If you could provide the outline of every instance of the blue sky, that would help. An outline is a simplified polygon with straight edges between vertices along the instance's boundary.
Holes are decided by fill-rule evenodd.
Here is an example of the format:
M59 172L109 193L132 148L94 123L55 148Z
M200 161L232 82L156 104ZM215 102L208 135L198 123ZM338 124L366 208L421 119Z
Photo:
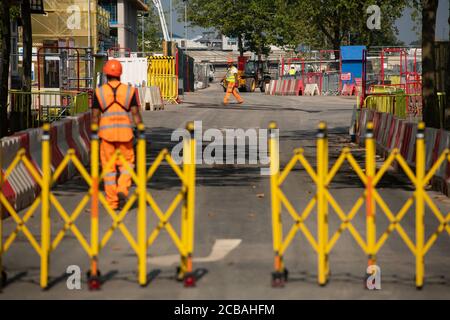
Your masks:
M418 37L415 31L413 31L414 23L411 18L411 9L406 9L401 18L397 20L396 24L399 30L399 34L398 38L406 44L408 45ZM448 40L449 30L448 20L449 8L449 0L439 0L438 16L437 20L436 33L438 39L443 40ZM178 22L176 14L174 11L173 16L173 32L181 36L184 36L184 22ZM191 38L196 35L200 35L203 29L199 28L188 28L188 38ZM169 17L169 6L170 0L162 0L163 5L167 16ZM168 29L170 33L170 20L167 18ZM176 2L172 0L174 4Z

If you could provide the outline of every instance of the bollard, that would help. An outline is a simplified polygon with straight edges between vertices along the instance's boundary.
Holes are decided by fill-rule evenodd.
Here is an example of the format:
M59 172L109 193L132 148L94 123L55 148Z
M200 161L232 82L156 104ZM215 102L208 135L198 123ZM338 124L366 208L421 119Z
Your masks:
M187 127L187 128L190 133L190 160L189 164L190 172L189 182L188 199L189 225L189 231L188 246L189 258L190 264L192 259L192 254L194 250L194 234L195 212L195 191L196 169L196 142L194 134L194 125L191 121ZM191 269L192 272L192 266Z
M146 146L145 127L143 123L138 124L138 133L139 131L137 146L137 156L138 196L137 228L137 241L139 250L138 255L138 281L141 286L145 286L147 283L147 236L146 230L147 226L147 222L146 215L147 217L146 192L146 186L147 182L146 173Z
M3 269L3 215L3 205L0 200L0 293L2 292L2 288L6 285L6 279L7 277L5 272ZM0 141L0 193L4 192L3 191L3 149L1 139Z
M425 215L424 195L425 191L423 182L425 175L425 126L424 122L419 122L416 137L416 188L415 192L416 206L416 279L416 289L422 289L423 285L424 271L424 213Z
M100 275L98 268L98 256L100 248L99 239L99 183L100 185L99 176L99 147L98 124L91 124L91 165L92 187L91 214L91 246L92 254L90 263L92 267L88 273L88 286L90 290L96 290L100 289L101 284L99 279Z
M189 152L190 148L190 143L187 139L183 139L183 173L185 178L182 184L182 190L183 200L181 210L181 241L187 250L188 234L188 193L189 185L187 181L189 180L189 171L188 164L190 160L190 156ZM177 271L177 281L183 281L187 272L187 252L181 255L180 264Z
M192 256L194 245L194 228L195 192L195 151L194 123L190 121L186 126L186 128L189 132L189 139L184 141L185 142L183 151L185 176L187 182L185 198L186 198L185 217L183 220L184 226L183 240L186 250L185 264L184 285L186 287L194 287L196 279L193 271L192 260Z
M41 262L40 283L41 289L46 289L48 285L49 262L50 242L50 199L51 171L50 133L50 124L47 123L43 125L42 144L42 171L41 206L41 250L40 254Z
M376 264L375 250L376 242L376 221L375 217L376 211L376 205L373 193L374 189L373 184L373 180L376 173L376 162L375 164L376 147L373 132L373 122L368 122L366 129L365 139L366 157L366 174L367 180L365 193L366 203L366 234L367 240L368 262L368 266Z
M326 194L326 181L328 174L328 147L327 128L325 123L321 122L318 127L317 140L317 207L318 215L317 219L318 227L318 283L322 286L326 285L329 271L328 264L328 255L327 251L328 243L328 204Z
M280 252L281 250L283 234L282 236L281 204L278 194L279 180L279 149L277 133L278 128L276 122L271 122L269 125L269 145L270 167L271 198L272 212L273 243L273 248L275 256L274 259L274 271L272 274L272 287L283 287L284 283L287 279L287 272L285 268L283 258Z

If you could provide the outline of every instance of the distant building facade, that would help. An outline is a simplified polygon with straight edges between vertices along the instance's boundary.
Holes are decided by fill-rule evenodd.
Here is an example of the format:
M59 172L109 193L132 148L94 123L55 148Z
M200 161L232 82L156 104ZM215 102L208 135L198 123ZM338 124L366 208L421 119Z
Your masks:
M220 33L216 31L205 31L200 38L196 39L195 41L212 50L234 51L238 51L238 44L236 38L232 38L225 36Z
M117 47L128 48L132 51L136 51L137 47L137 36L138 32L137 21L137 11L148 11L148 7L143 0L90 0L90 8L88 7L89 1L85 0L44 0L44 8L45 14L34 14L32 17L33 39L34 45L37 47L45 45L62 45L78 47L88 47L88 42L89 30L90 28L91 44L95 52L100 52L112 47Z
M105 49L113 47L126 48L131 50L129 51L138 51L138 47L137 43L139 29L137 15L138 11L148 11L149 8L145 1L141 0L98 0L99 5L110 13L110 19L109 23L110 27L109 41L105 42Z

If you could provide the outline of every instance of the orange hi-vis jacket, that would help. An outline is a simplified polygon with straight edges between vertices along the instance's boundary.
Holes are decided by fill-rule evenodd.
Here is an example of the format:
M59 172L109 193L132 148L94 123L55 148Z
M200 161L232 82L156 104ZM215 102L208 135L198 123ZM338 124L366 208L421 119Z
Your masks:
M101 112L102 112L99 125L99 137L110 142L127 142L133 139L131 108L130 104L135 93L135 88L132 86L118 82L118 85L114 88L109 82L96 89L96 96L99 103Z

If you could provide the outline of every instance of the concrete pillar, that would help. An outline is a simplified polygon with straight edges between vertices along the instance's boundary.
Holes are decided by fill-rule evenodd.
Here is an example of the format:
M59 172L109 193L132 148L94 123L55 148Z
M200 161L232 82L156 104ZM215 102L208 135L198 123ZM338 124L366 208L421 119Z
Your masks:
M127 47L126 38L126 32L125 28L126 24L126 5L125 0L117 0L117 21L118 23L117 28L118 46L121 47Z
M138 51L139 46L137 44L138 37L137 39L138 30L141 30L141 20L140 18L138 22L137 19L137 10L133 7L130 5L128 9L129 9L129 18L128 23L129 21L130 30L128 30L129 42L129 46L132 52L133 51Z

